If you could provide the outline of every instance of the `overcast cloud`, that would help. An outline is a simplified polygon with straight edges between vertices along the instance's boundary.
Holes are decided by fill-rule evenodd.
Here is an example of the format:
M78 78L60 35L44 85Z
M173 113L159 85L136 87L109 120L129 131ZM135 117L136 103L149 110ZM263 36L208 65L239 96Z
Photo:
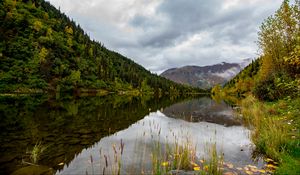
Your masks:
M248 58L255 58L259 52L256 44L259 27L263 20L274 13L280 6L282 0L49 0L51 4L59 8L71 18L81 25L86 32L94 39L101 42L108 48L116 51L130 58L153 72L160 73L166 69L188 65L196 65L201 66L219 63L223 61L232 62L238 62L243 59Z

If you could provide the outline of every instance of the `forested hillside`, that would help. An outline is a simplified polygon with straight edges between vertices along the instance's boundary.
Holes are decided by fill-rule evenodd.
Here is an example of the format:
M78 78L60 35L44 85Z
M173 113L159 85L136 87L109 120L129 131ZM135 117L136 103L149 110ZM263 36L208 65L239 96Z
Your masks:
M246 124L250 126L251 130L251 138L256 146L256 151L263 154L268 159L265 159L271 169L276 174L300 174L300 112L299 108L300 104L300 1L296 0L292 2L285 0L279 9L274 15L266 19L261 26L258 41L258 45L261 50L261 56L253 62L223 87L219 86L215 86L212 91L216 98L232 99L233 96L239 98L239 100L235 99L236 103L240 106L241 115Z
M131 60L113 51L108 50L102 43L96 41L92 41L89 37L78 24L71 20L48 2L41 0L3 0L0 5L0 92L51 92L85 90L89 91L102 89L108 91L124 91L137 90L141 92L174 93L182 93L198 90L177 84L153 74Z
M285 0L279 10L272 16L266 19L261 26L258 40L258 45L260 49L261 56L253 62L228 83L224 87L223 92L227 94L242 96L244 94L251 92L259 99L270 101L281 99L287 96L296 97L300 95L300 8L300 1L296 0L293 5L289 5L289 1Z
M224 85L224 92L225 90L228 95L236 95L239 97L243 96L244 93L250 92L254 85L254 79L257 74L260 67L261 58L257 58L259 59L254 60L239 73L233 78ZM220 87L216 87L219 88L220 90Z

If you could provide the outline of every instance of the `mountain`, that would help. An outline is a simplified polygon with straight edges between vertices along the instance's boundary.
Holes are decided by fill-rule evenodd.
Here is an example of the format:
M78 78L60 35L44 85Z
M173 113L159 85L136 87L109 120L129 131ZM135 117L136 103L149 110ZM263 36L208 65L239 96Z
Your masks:
M174 68L167 70L161 74L161 76L176 82L178 83L190 85L195 87L206 88L210 88L217 84L224 84L236 75L245 67L250 63L252 59L246 59L239 63L231 63L221 62L223 63L213 65L200 67L201 66L186 66L179 68Z
M57 92L66 91L70 92L87 91L93 91L101 90L118 92L129 91L137 91L141 93L152 92L150 93L169 94L172 92L180 93L191 91L192 88L180 85L157 75L153 74L138 64L114 51L107 49L102 43L92 40L81 27L49 3L43 0L30 0L22 1L4 0L0 5L0 93L15 92L29 93L34 92Z

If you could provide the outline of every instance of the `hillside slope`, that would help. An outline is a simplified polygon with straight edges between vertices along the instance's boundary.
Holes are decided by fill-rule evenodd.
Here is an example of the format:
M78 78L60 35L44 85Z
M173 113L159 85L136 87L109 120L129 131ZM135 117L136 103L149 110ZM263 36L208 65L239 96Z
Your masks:
M284 0L281 6L274 15L267 18L262 24L258 36L258 46L262 53L259 57L224 86L215 86L212 90L212 94L213 98L218 99L222 98L228 100L234 99L240 107L241 115L246 124L251 128L251 140L255 143L256 147L255 151L262 154L269 159L267 162L269 167L273 167L274 174L285 174L289 175L300 174L300 112L299 108L300 104L300 1L296 0L292 2Z
M192 89L185 86L179 85L168 80L152 74L141 66L129 59L104 47L101 43L90 40L89 36L83 31L81 27L71 20L48 2L41 0L30 0L22 1L4 0L0 5L0 58L1 62L0 67L0 92L20 92L55 91L73 91L81 89L102 89L110 91L117 91L137 89L143 92L159 92L161 93L173 91L182 93Z

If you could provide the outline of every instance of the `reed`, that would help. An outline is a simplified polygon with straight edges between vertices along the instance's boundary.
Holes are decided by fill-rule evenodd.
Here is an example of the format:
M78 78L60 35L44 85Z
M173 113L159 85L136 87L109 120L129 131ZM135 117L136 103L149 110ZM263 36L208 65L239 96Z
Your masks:
M288 141L288 134L289 130L286 125L283 125L281 121L276 117L272 116L273 112L269 113L275 109L266 108L266 106L257 100L253 96L249 96L244 100L242 102L242 111L243 118L247 121L248 125L252 128L251 138L255 144L258 150L259 151L276 160L280 160L280 152L283 151L285 146Z
M300 168L294 168L290 165L298 165L294 167L299 167L299 158L300 146L299 137L299 126L300 122L299 117L300 113L299 108L300 103L300 99L286 99L275 102L260 102L254 96L249 96L241 102L242 111L241 111L243 118L251 129L251 140L255 143L257 151L263 154L267 157L279 162L280 164L277 173L285 172L285 174L300 174Z
M173 145L168 143L164 145L159 142L157 142L153 150L152 151L152 173L156 175L164 174L168 174L171 170L181 170L192 171L194 166L195 166L196 153L196 149L191 142L187 139L184 145L179 145L178 140L175 140Z
M208 157L205 161L201 160L197 157L197 153L196 146L188 133L187 132L185 136L184 130L178 131L178 134L171 130L168 132L172 133L173 137L164 139L161 136L161 130L160 125L151 121L148 126L150 127L149 133L143 133L143 136L147 135L151 136L150 139L152 144L150 148L151 156L150 160L151 162L151 167L143 167L147 164L143 164L144 160L144 155L148 158L144 153L149 145L142 141L136 143L136 149L140 150L144 150L143 154L139 158L140 166L137 165L126 170L126 173L137 174L151 174L155 175L172 174L177 174L181 172L189 172L195 174L205 174L218 175L222 174L223 160L223 154L217 152L216 144L209 145L208 149L203 148L207 153ZM121 174L122 159L122 155L124 151L124 144L121 139L121 142L119 146L113 145L112 148L112 155L107 154L101 155L102 151L100 149L100 156L104 158L105 165L103 165L102 174Z
M165 152L162 151L162 144L156 143L155 148L152 153L152 174L158 175L165 174L176 174L182 171L192 172L194 174L222 175L223 171L223 162L224 158L222 152L218 153L217 150L216 143L210 145L206 151L208 156L205 160L201 160L197 157L196 152L196 146L187 138L183 145L179 145L178 140L174 140L174 144L165 144Z
M122 157L124 150L125 145L122 139L121 140L119 145L113 144L112 145L113 155L105 154L102 153L102 149L100 148L99 152L100 154L100 158L103 158L104 162L103 168L101 170L100 168L100 173L101 171L103 175L106 174L119 175L121 174L122 158ZM92 169L93 174L94 174L93 161L93 160L91 155ZM100 167L101 168L101 164Z
M42 143L41 142L37 142L34 146L32 150L26 153L29 153L30 155L29 157L31 161L31 163L36 164L37 164L39 160L41 155L47 148L47 146L42 145Z
M216 143L212 144L208 151L209 153L209 157L207 161L208 163L207 174L210 175L222 175L223 173L223 171L222 170L224 157L222 153L218 153L217 150ZM204 166L205 168L205 165Z

